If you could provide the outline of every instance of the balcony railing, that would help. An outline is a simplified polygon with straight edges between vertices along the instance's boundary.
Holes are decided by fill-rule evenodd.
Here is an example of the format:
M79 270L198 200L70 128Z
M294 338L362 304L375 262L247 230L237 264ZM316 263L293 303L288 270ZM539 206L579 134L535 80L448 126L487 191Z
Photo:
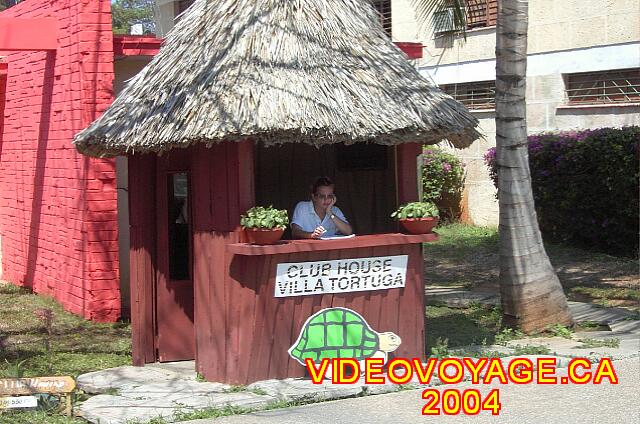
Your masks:
M640 68L621 70L570 74L566 75L566 93L569 104L603 104L626 103L640 103Z

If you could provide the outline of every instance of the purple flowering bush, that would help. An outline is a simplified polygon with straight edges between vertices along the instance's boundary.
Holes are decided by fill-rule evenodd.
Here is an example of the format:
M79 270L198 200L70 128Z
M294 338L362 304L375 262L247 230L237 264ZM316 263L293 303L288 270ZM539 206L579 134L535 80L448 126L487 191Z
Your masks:
M630 126L621 128L605 128L590 130L541 134L528 136L528 149L534 199L541 230L546 238L594 248L613 254L629 256L638 256L639 198L638 191L639 171L640 126ZM489 168L491 177L497 186L497 167L494 147L485 153L485 161Z
M460 214L460 204L464 182L464 165L457 157L438 148L433 146L424 146L422 156L421 176L422 186L422 201L435 203L438 207L441 219L448 221L453 221L458 219Z

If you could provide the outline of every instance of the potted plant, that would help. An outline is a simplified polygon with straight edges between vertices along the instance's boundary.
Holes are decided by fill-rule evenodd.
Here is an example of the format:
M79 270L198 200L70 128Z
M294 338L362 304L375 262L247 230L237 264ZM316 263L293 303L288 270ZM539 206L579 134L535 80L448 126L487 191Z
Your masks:
M437 206L431 202L410 202L399 207L396 211L392 213L391 217L397 219L408 232L414 234L423 234L430 233L437 224L439 219L439 214Z
M261 244L269 244L280 240L289 221L287 211L275 209L271 206L268 207L256 206L248 210L245 214L241 215L240 224L244 229L250 243Z

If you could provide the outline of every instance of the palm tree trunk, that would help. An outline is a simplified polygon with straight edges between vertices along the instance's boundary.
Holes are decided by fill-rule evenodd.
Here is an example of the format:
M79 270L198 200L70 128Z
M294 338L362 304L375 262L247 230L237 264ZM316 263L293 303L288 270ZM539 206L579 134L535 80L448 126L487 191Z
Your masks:
M528 0L500 0L498 13L496 55L496 138L499 194L500 286L504 324L529 332L543 330L547 325L557 323L570 326L573 322L562 287L545 251L537 220L532 192L527 147L526 104L525 99L526 85Z

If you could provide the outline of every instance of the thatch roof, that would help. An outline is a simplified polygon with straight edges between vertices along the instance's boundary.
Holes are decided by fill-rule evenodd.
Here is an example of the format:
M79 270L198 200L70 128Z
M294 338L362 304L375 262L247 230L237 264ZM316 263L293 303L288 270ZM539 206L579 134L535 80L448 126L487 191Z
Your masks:
M267 144L302 142L313 144L371 142L382 144L409 142L437 143L447 138L455 147L465 147L480 136L475 128L479 123L465 108L421 76L383 31L376 11L367 0L196 0L168 35L160 52L127 86L103 115L75 137L74 143L79 151L88 155L105 156L143 152L159 152L196 143L210 144L226 140L252 139Z

